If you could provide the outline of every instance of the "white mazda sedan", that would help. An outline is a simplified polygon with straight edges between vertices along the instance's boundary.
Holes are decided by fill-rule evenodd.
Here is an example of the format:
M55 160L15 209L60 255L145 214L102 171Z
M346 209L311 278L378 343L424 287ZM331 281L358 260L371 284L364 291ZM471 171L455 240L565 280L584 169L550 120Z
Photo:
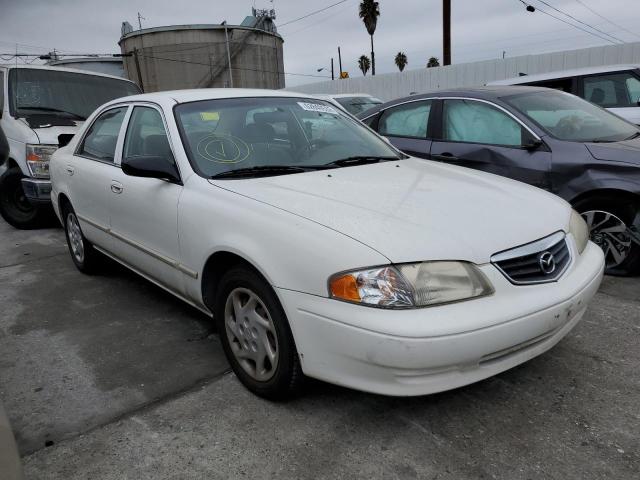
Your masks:
M360 123L325 101L297 94L259 90L210 89L149 94L115 100L97 109L71 143L54 154L51 163L52 201L65 229L72 259L80 271L88 273L100 267L100 255L109 256L214 318L228 359L239 380L254 393L269 398L286 398L298 389L305 375L364 391L401 396L427 394L466 385L514 367L550 349L578 323L601 281L604 264L602 250L588 241L586 224L566 202L545 192L508 179L453 166L407 157Z

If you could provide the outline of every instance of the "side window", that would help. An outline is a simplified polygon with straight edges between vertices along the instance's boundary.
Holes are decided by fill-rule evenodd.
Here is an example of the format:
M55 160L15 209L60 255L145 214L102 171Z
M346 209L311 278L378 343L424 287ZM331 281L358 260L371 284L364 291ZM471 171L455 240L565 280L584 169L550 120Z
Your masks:
M444 124L443 129L444 140L448 141L477 143L508 146L521 146L524 130L520 124L504 112L486 103L468 100L445 100L444 104L443 119Z
M119 133L124 117L128 107L120 107L106 111L99 116L90 127L78 152L81 155L110 163L114 161L115 151Z
M423 138L427 138L427 127L432 101L417 101L390 108L383 112L380 118L378 126L378 132L382 135L406 137Z
M0 73L0 115L1 117L4 107L4 74L1 70Z
M640 80L630 72L624 72L624 73L584 77L584 98L589 101L605 108L638 106L638 101L640 98Z
M572 92L572 78L566 78L562 79L547 80L535 82L525 83L521 85L533 86L540 87L548 88L562 91L570 93Z
M123 154L123 158L138 156L148 156L161 157L174 164L173 157L163 120L160 114L155 108L136 106L133 110L127 129L124 146Z

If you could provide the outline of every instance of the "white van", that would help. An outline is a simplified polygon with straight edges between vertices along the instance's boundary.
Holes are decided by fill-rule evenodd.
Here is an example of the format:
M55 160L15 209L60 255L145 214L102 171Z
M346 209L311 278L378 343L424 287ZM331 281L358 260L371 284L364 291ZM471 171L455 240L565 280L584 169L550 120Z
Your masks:
M614 65L610 66L592 67L560 71L541 74L525 75L515 78L491 82L486 85L523 85L544 87L562 90L578 96L609 110L632 123L640 125L640 65Z
M0 166L0 213L7 222L18 228L34 228L39 226L50 202L49 157L61 145L66 144L77 131L87 117L100 105L116 98L141 93L136 83L117 77L91 72L47 66L0 66L0 126L7 138L10 150L9 159Z

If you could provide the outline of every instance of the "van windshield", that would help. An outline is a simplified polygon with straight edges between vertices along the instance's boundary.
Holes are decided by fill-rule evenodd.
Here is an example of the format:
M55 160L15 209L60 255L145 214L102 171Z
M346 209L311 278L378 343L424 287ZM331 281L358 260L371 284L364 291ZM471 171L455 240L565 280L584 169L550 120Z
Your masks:
M77 120L86 119L98 106L117 98L141 93L139 89L133 82L88 74L42 69L15 68L10 70L9 85L10 111L13 116L20 117L42 114L65 117Z
M638 128L605 110L571 94L554 91L546 91L514 95L503 99L539 125L551 135L562 140L582 142L615 142L634 137L640 132Z

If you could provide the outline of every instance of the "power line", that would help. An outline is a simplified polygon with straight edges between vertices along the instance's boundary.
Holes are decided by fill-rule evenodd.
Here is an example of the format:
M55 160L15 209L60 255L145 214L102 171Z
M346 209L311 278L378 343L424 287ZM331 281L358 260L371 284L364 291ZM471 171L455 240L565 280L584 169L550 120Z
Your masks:
M581 0L574 0L595 15L601 18L610 24L640 39L640 35L614 22L601 14L586 4Z
M539 7L536 7L536 10L544 14L573 27L584 32L597 37L608 42L612 44L617 45L617 43L610 39L602 36L596 33L581 27L562 18L552 14L546 11ZM523 0L517 0L527 6L531 6Z
M342 0L328 6L318 10L309 13L305 15L295 19L289 21L282 24L278 25L278 28L281 28L287 25L294 23L298 21L309 17L318 13L320 13L329 9L333 7L349 1L350 0Z
M539 2L547 6L557 12L591 29L607 36L621 43L624 43L624 41L604 31L594 27L587 23L582 21L574 16L563 11L550 4L544 0L536 0Z

